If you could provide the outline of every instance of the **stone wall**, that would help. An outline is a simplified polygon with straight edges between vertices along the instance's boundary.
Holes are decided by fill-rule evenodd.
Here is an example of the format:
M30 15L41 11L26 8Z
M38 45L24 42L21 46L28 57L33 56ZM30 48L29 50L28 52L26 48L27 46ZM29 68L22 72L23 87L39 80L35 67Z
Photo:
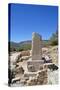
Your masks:
M27 85L44 85L48 83L47 78L48 80L47 75L47 70L41 70L43 71L39 71L35 77L31 78L27 81Z

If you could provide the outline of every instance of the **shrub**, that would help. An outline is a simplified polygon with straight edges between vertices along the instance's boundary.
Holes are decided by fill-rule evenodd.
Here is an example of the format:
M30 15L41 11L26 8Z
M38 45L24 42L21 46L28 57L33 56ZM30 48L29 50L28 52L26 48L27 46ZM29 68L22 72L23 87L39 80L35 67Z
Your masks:
M53 33L49 41L50 45L55 46L53 45L58 45L58 31L54 32L56 33Z
M21 46L17 48L16 51L24 51L32 49L31 48L31 44L22 44L24 45L19 45Z

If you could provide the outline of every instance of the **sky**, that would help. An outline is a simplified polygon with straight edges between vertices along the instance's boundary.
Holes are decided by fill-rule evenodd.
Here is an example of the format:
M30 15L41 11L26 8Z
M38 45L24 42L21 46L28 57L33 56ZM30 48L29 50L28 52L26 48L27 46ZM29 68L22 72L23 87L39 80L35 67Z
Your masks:
M32 38L32 32L36 32L40 34L41 35L43 40L47 40L51 37L52 33L56 32L57 28L58 20L58 7L56 6L37 5L22 4L9 4L10 6L10 10L9 8L10 12L9 10L10 14L9 18L10 22L9 20L10 24L10 27L9 25L10 29L10 41L17 42L28 40L31 40Z

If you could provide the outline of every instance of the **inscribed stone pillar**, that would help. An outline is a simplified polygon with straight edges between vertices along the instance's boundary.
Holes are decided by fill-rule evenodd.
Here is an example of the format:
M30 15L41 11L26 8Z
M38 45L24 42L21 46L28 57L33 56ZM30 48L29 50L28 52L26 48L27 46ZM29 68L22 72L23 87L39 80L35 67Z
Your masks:
M32 37L32 60L42 60L42 40L41 36L37 33L33 32Z

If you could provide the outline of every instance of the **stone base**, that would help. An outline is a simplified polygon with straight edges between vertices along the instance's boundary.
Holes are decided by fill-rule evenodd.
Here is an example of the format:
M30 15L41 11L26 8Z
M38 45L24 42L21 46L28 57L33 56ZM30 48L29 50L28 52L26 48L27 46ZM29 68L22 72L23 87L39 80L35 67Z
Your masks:
M37 72L25 72L24 75L24 77L35 77L37 74Z
M44 61L42 60L34 60L30 61L27 61L27 67L29 72L35 72L39 70L42 70L43 68Z
M26 72L24 73L24 77L29 77L29 80L27 80L27 85L42 85L47 84L48 81L46 80L48 79L47 76L47 69L45 69L35 72Z

